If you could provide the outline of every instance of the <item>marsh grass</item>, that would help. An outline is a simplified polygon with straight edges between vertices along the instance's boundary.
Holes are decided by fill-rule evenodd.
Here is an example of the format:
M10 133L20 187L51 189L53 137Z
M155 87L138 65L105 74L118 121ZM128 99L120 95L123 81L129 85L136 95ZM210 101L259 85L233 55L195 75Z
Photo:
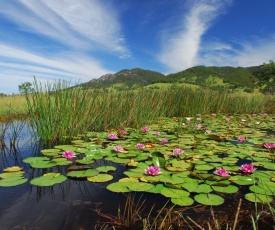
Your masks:
M155 90L145 88L137 90L114 91L94 90L84 90L80 87L71 88L65 83L60 81L52 84L48 83L44 85L34 82L34 93L25 95L27 103L30 120L34 128L43 140L52 142L65 141L88 131L99 131L129 127L136 128L153 123L158 117L176 117L193 116L198 113L202 114L219 113L225 113L229 114L240 113L257 113L266 112L270 113L275 112L274 96L254 95L233 94L225 91L202 90L180 87L173 87Z
M12 120L10 118L14 119L26 114L27 114L28 109L25 97L24 95L12 95L14 96L10 96L0 97L0 121Z

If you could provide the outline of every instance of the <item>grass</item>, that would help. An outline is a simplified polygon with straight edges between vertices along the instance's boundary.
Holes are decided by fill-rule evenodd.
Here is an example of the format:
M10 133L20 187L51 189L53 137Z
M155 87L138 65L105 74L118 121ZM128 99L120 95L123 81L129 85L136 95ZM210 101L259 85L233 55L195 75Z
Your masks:
M0 121L3 121L10 118L14 118L27 114L28 109L26 100L24 95L16 95L12 96L0 97Z
M201 90L182 87L165 88L157 90L145 89L121 91L85 90L78 88L69 89L67 84L60 82L53 84L40 85L42 84L34 83L35 92L32 94L26 94L28 109L28 114L35 130L37 130L39 136L45 141L64 141L68 138L73 138L79 134L89 131L99 131L129 127L137 128L143 125L148 125L156 119L160 117L176 117L193 116L198 113L202 114L219 113L233 114L252 113L263 113L261 112L275 113L275 109L274 96L267 96L256 94L247 95L209 90Z

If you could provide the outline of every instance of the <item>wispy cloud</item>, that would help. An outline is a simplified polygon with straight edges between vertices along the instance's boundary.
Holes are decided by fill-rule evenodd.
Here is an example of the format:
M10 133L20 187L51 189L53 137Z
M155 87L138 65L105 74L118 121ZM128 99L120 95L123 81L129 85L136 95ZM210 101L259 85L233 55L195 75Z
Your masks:
M163 49L160 56L160 61L166 65L173 72L182 70L186 68L194 66L197 61L197 57L200 47L202 37L209 27L210 28L213 22L223 11L226 6L232 2L230 1L208 0L195 0L197 1L192 1L192 5L190 5L187 14L182 17L181 21L177 22L181 27L181 28L177 33L173 33L168 36L166 34L167 39L163 45Z
M73 83L80 82L78 81L84 82L105 74L110 71L103 68L99 62L88 56L82 53L64 53L64 52L54 56L54 55L47 56L43 55L39 55L30 51L21 49L6 45L0 44L0 77L1 79L0 92L17 92L18 85L23 82L28 81L32 82L34 76L36 76L38 80L44 81L51 80L56 80L60 79L70 81ZM14 83L17 82L17 85Z
M112 6L97 0L93 1L84 0L80 1L66 0L58 0L60 1L50 0L44 1L38 0L34 1L26 0L20 0L16 3L9 1L2 1L0 11L5 17L14 22L23 30L43 35L65 44L70 47L86 49L88 48L99 49L97 48L112 50L117 52L128 53L128 51L123 42L124 41L119 22L118 21L115 8Z
M120 24L115 6L105 2L97 0L92 1L86 0L77 1L71 0L49 0L45 1L41 0L29 0L5 1L1 0L0 14L8 23L12 22L12 28L6 28L8 33L13 28L13 33L17 35L16 39L7 39L7 36L0 38L0 75L1 79L13 78L16 82L31 81L33 74L43 79L66 79L87 81L112 71L103 67L103 61L99 57L95 58L98 53L102 55L110 55L119 58L128 58L131 54L125 44L125 39L121 31ZM0 92L17 92L17 86L12 87L9 80L3 80L0 86ZM31 45L31 40L26 41L26 36L31 39L35 39L35 43ZM42 43L46 39L47 43ZM46 48L51 46L51 50Z
M245 39L239 40L241 39L236 40L230 44L218 42L204 43L201 48L199 56L197 60L201 65L212 66L225 66L223 65L232 66L240 66L244 67L260 65L260 64L267 63L271 60L275 60L275 53L273 52L275 49L275 35L271 36L263 39L258 37L249 37Z

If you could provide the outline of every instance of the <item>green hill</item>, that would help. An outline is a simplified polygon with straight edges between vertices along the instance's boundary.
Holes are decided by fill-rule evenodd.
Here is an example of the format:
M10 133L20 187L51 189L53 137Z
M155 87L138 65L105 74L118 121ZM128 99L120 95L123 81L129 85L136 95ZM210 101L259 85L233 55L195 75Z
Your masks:
M108 74L96 79L94 79L81 85L85 88L104 88L113 87L119 89L133 89L158 83L185 84L190 84L213 88L243 88L252 90L252 89L257 87L258 80L256 76L257 72L260 70L261 66L245 67L231 67L227 66L223 67L214 67L196 66L177 73L166 75L153 71L136 68L131 70L125 69L113 74Z

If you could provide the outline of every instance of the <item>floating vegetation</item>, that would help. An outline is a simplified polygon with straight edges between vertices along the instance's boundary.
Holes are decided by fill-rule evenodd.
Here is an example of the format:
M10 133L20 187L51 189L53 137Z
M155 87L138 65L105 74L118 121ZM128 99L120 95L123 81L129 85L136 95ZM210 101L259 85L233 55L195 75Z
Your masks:
M132 192L144 192L158 194L171 199L172 203L181 206L190 206L196 202L205 205L220 205L224 203L226 194L233 194L239 191L240 186L247 186L249 192L243 196L250 202L270 203L274 197L275 186L274 135L266 136L266 130L272 130L274 125L274 118L266 114L248 115L236 115L230 117L216 114L214 115L193 117L189 119L183 118L160 118L152 125L143 127L139 130L126 128L122 135L120 130L111 130L107 132L92 132L75 138L71 145L60 145L53 148L42 150L40 157L28 157L22 161L29 163L32 168L46 168L53 171L31 180L30 184L38 186L49 186L66 181L67 178L75 180L87 180L93 183L108 182L107 189L113 192L123 193ZM125 170L120 178L116 180L114 175L117 170L113 163L125 165ZM0 175L1 181L10 180L11 186L15 185L16 178L23 180L22 174L8 177ZM105 166L96 166L96 161L105 161ZM8 174L19 172L14 168L16 172L9 172ZM66 169L60 170L61 167Z
M23 177L24 172L23 171L22 172L23 168L17 166L14 166L6 168L2 171L4 171L4 173L1 173L0 176L0 184L1 187L8 187L20 185L25 183L29 180L27 178Z

